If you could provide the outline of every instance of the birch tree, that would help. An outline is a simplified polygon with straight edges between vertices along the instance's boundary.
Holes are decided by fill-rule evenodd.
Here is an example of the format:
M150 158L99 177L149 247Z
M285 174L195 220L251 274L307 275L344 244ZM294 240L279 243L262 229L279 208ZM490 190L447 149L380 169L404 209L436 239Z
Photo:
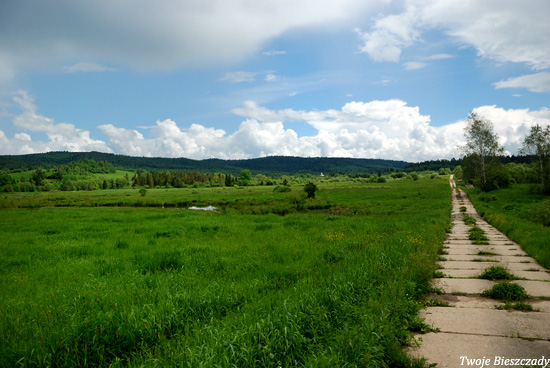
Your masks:
M499 144L497 135L493 130L493 125L491 121L475 113L470 113L465 130L466 145L461 147L464 157L464 163L472 166L464 171L473 173L478 180L480 186L483 191L490 191L493 187L492 178L492 174L496 172L500 164L498 157L504 154L504 148Z

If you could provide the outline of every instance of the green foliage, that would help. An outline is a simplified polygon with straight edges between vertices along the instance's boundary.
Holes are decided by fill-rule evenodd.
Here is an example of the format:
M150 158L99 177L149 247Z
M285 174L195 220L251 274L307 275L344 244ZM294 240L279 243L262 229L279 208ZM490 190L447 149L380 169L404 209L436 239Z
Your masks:
M152 189L145 198L136 198L134 190L41 193L24 196L3 195L1 216L0 239L0 281L3 293L0 302L0 366L174 366L411 366L401 347L411 341L410 329L427 329L416 316L429 287L438 250L450 221L450 189L444 181L401 181L385 185L349 183L325 184L311 204L335 203L355 214L351 216L334 215L323 209L277 215L263 210L288 206L287 194L275 193L268 186L251 187L250 191L231 188L198 188L193 195L190 189ZM191 205L203 206L214 202L219 204L220 212L173 210ZM61 203L68 208L45 208L35 212L16 208L37 203ZM141 202L142 207L123 207Z
M530 133L525 137L522 149L522 153L535 155L537 161L534 167L538 175L543 192L550 195L550 125L543 128L537 124L537 125L531 127Z
M518 301L526 299L529 297L524 288L518 284L506 282L502 282L496 284L490 289L484 291L481 295L489 298L507 301Z
M2 191L7 193L12 192L14 191L13 186L10 184L6 184L8 185L5 185Z
M288 186L284 185L282 186L276 186L273 190L273 192L278 193L287 192L291 192L291 188Z
M478 198L479 198L479 200L486 202L496 201L497 199L497 197L495 195L487 193L481 193Z
M252 179L252 175L250 171L250 170L245 169L240 171L239 177L243 185L247 185Z
M13 180L11 176L7 174L4 174L0 175L0 186L10 185L13 184Z
M499 266L491 266L483 271L479 277L480 279L497 280L517 280L518 278L509 272L505 267Z
M64 181L61 187L61 190L66 191L73 191L74 189L74 185L72 181L71 180L68 180Z
M546 200L540 203L533 204L532 209L532 221L540 224L546 227L550 227L550 200Z
M108 162L115 167L135 170L174 171L194 171L207 173L226 172L235 175L246 168L255 174L260 173L271 176L292 175L299 173L308 173L316 175L320 173L374 173L378 171L401 170L410 164L406 162L380 159L332 158L309 158L285 156L276 156L238 160L223 160L217 159L197 160L182 158L158 158L136 157L115 154L96 152L50 152L46 153L23 155L8 155L0 156L0 169L18 169L33 170L39 167L48 168L57 167L81 160L91 160ZM439 162L437 168L441 167L443 163Z
M316 197L315 196L317 189L317 185L314 183L310 181L304 185L304 191L307 195L307 199L308 198L312 199Z
M453 169L460 164L460 160L453 158L450 160L443 159L439 160L434 160L417 163L410 164L405 167L405 171L409 172L412 171L434 171L438 170L443 167L444 168L448 168Z
M455 167L453 171L453 176L454 174L455 179L462 180L463 178L463 172L462 167L463 166L459 165Z
M465 130L466 145L462 149L464 157L462 162L463 174L467 180L476 180L483 191L489 191L498 188L504 188L508 178L502 168L497 156L503 155L504 149L499 143L497 134L493 132L493 124L487 119L474 113L470 113Z

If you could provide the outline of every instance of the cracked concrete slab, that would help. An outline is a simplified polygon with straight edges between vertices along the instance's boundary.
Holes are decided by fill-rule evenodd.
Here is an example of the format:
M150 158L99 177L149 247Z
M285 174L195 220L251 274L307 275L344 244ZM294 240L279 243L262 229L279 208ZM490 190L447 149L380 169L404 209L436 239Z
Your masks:
M426 318L425 323L440 329L441 332L467 334L486 335L510 337L518 337L543 340L550 340L550 330L548 327L549 314L542 312L528 312L509 310L503 310L479 308L460 308L438 307L431 307L419 314L421 318Z
M496 357L505 357L505 359L524 359L526 358L539 359L543 357L549 358L550 354L550 342L546 341L531 341L519 338L513 338L497 336L485 336L466 334L443 333L430 333L416 336L416 339L421 339L420 348L412 348L408 350L412 356L426 358L429 363L437 363L437 368L455 368L463 366L467 366L465 359L490 359L489 363L482 368L503 367L506 365L497 360L497 366L495 363ZM444 345L444 349L438 348ZM481 367L481 364L475 367Z

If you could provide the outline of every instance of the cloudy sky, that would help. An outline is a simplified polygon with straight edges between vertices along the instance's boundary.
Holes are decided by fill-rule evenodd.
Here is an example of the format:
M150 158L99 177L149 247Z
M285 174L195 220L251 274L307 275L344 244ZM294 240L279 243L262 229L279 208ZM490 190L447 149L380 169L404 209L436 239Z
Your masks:
M411 161L459 157L457 146L463 143L464 120L474 111L492 121L504 147L514 155L532 124L550 125L550 2L546 0L337 0L103 0L85 1L63 0L5 0L0 2L0 154L21 154L52 151L98 151L137 156L238 159L276 155L381 158Z

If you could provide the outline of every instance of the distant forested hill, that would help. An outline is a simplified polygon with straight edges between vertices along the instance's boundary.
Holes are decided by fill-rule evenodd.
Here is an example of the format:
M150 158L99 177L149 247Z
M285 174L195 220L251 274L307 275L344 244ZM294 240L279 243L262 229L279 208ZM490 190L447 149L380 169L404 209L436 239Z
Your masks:
M179 170L209 172L219 172L237 174L242 170L247 169L255 174L262 173L268 175L318 174L343 173L355 174L362 173L372 173L380 171L388 171L401 170L411 163L400 161L377 159L330 158L311 158L279 156L240 160L227 160L217 159L195 160L183 158L158 158L136 157L97 152L49 152L47 153L20 155L8 155L0 156L0 169L19 169L30 170L38 168L49 168L80 160L89 159L108 162L118 168L125 169L164 170Z

